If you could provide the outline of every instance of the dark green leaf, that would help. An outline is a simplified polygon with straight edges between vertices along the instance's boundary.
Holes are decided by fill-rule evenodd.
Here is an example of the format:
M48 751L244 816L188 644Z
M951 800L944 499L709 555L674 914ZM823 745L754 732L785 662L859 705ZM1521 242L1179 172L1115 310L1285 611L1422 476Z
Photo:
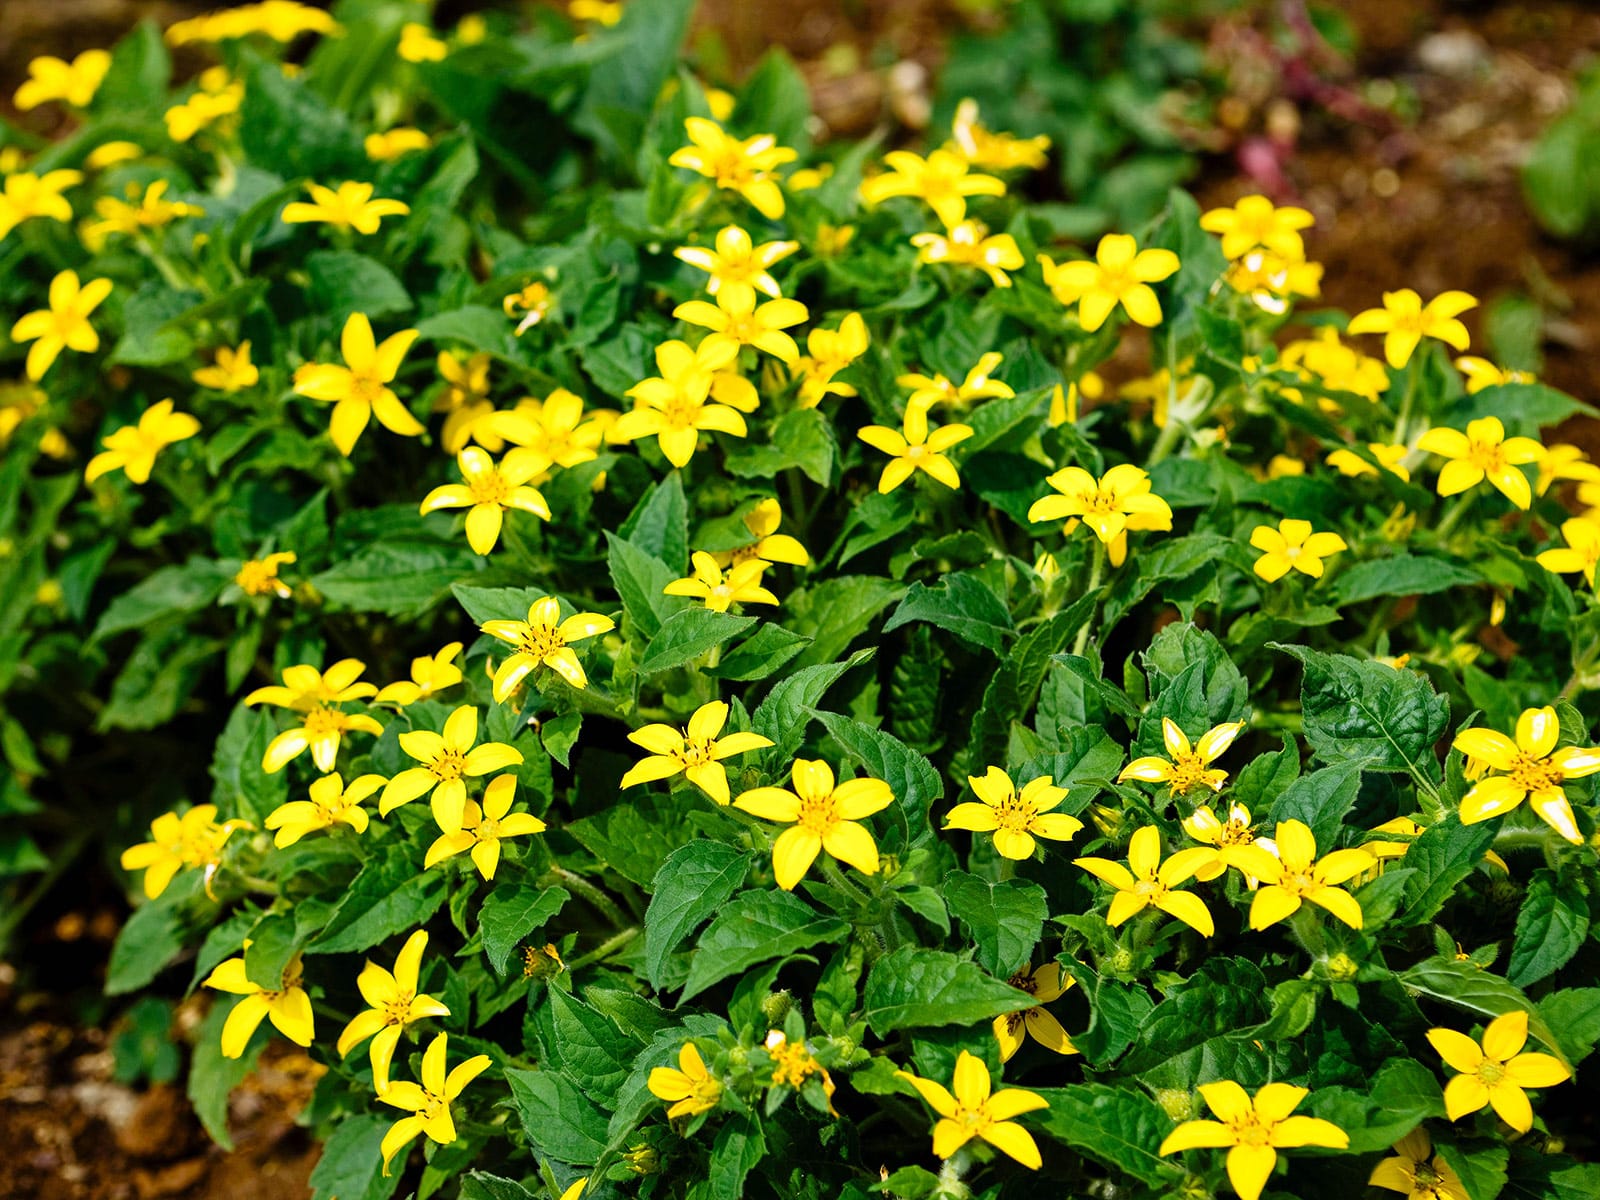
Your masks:
M881 1037L899 1028L976 1024L1006 1013L1034 1006L1033 997L952 954L907 945L876 961L865 983L863 1016L874 1034Z

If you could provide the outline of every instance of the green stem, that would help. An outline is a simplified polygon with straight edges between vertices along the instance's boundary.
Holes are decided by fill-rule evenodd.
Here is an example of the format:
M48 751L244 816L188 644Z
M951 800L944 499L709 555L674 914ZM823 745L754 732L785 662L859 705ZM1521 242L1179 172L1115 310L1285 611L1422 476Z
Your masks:
M641 933L640 926L630 926L614 935L594 950L572 961L568 967L569 973L574 973L584 967L605 959L614 954L635 939Z
M1172 410L1175 406L1170 400L1167 418L1144 466L1147 471L1153 468L1171 454L1184 431L1183 423L1178 420Z
M830 884L848 895L863 910L872 904L871 897L846 877L836 861L831 856L823 857L822 865L823 873Z
M1418 358L1413 360L1412 368L1408 374L1407 383L1396 422L1393 441L1397 445L1405 445L1406 432L1413 410L1418 389L1418 382L1423 372L1423 362Z
M553 881L576 892L602 913L616 926L620 928L630 925L628 919L617 904L603 891L580 875L558 865L553 867L540 882Z
M1097 536L1094 541L1093 557L1090 576L1085 590L1085 594L1096 594L1100 586L1107 560L1107 553L1105 545ZM1089 633L1098 615L1099 607L1098 601L1076 636L1072 652L1074 656L1081 656L1087 644Z
M1446 513L1434 530L1436 538L1442 542L1449 535L1461 518L1471 506L1475 498L1469 490L1460 496L1455 503Z

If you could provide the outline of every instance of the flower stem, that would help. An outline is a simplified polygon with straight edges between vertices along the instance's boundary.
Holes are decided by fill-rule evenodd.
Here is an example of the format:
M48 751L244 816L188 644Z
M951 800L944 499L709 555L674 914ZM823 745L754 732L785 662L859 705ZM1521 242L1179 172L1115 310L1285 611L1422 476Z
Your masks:
M574 973L581 968L609 957L624 947L636 938L641 931L639 926L629 926L614 935L592 951L572 961L568 966L569 973Z
M1093 557L1090 576L1085 590L1086 594L1095 594L1100 587L1107 559L1106 545L1096 537L1094 541ZM1098 602L1079 631L1075 640L1072 652L1074 656L1081 656L1087 644L1088 637L1099 611Z
M1435 529L1435 535L1441 542L1447 537L1473 503L1474 497L1470 491L1460 496L1455 503L1446 513Z
M556 865L538 882L545 883L557 883L576 892L602 913L618 928L629 926L628 919L617 904L602 890L577 873Z

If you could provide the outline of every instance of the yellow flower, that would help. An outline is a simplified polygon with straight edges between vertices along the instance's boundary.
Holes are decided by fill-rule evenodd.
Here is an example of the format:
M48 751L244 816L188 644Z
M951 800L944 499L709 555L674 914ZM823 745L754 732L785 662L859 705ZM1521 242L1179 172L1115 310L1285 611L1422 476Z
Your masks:
M1110 468L1098 481L1081 467L1068 467L1054 473L1045 481L1060 494L1040 498L1031 505L1027 516L1031 523L1067 519L1065 532L1070 534L1080 520L1092 530L1102 543L1110 544L1129 530L1171 530L1172 512L1166 501L1151 492L1149 473L1129 463Z
M124 140L116 140L103 143L88 154L84 161L84 165L91 170L103 170L123 163L137 161L143 157L145 151L136 143Z
M756 542L730 550L712 554L719 566L726 567L751 559L802 566L810 563L810 556L804 546L795 538L775 532L781 523L781 509L776 499L766 498L757 503L744 518L744 524Z
M1230 260L1241 258L1247 252L1259 246L1287 259L1304 259L1304 244L1300 231L1314 225L1314 216L1305 209L1291 206L1275 207L1266 196L1250 195L1240 199L1233 208L1217 208L1204 213L1199 220L1202 229L1220 235L1222 253Z
M1235 849L1234 856L1241 869L1263 881L1252 902L1249 918L1251 928L1259 931L1287 918L1300 909L1303 901L1313 902L1356 930L1363 927L1363 915L1358 902L1339 885L1376 866L1378 861L1365 850L1343 848L1317 858L1315 839L1310 829L1300 820L1278 822L1270 851L1259 846Z
M426 431L389 387L418 331L402 330L376 345L369 319L359 311L349 317L342 332L341 351L346 365L308 363L296 373L294 391L311 399L335 404L330 423L330 435L341 453L348 458L372 416L393 432L405 436L419 436Z
M1366 443L1366 449L1377 461L1377 465L1348 449L1335 450L1327 455L1326 462L1345 477L1378 476L1380 468L1395 475L1405 482L1410 480L1410 472L1401 462L1409 452L1408 446L1396 444Z
M806 321L810 314L802 303L789 299L770 300L757 306L753 288L719 291L716 305L697 300L682 303L673 310L673 316L686 322L713 331L702 340L701 350L709 352L723 346L739 347L752 346L774 356L787 365L793 366L799 356L798 347L791 336L783 330Z
M1199 1086L1202 1098L1217 1120L1184 1121L1164 1139L1157 1153L1164 1155L1197 1148L1228 1148L1226 1167L1229 1179L1241 1200L1257 1200L1277 1164L1277 1150L1309 1146L1344 1149L1350 1144L1347 1133L1332 1123L1318 1118L1291 1115L1309 1090L1283 1083L1268 1083L1251 1098L1237 1082L1224 1080Z
M1287 312L1294 297L1320 298L1324 267L1318 263L1282 257L1265 250L1250 250L1229 267L1224 276L1225 281L1236 291L1249 297L1252 303L1266 312L1277 316Z
M1291 342L1284 347L1278 364L1285 369L1308 372L1330 390L1351 392L1376 403L1390 385L1390 378L1382 362L1365 355L1342 343L1337 330L1330 326L1322 328L1315 337ZM1336 403L1324 397L1318 397L1318 406L1329 412L1341 411ZM1297 390L1288 387L1283 393L1298 402L1304 400Z
M43 378L64 348L84 353L94 353L100 346L99 336L89 322L89 315L112 291L112 281L103 278L95 279L80 287L79 277L73 270L57 273L51 282L48 295L49 307L27 313L15 322L9 335L15 343L34 342L26 358L26 376L36 382Z
M158 454L164 447L195 436L202 427L193 415L173 412L173 401L167 398L153 405L142 414L136 424L121 427L101 440L106 449L92 458L85 469L85 482L90 483L110 472L121 469L132 483L142 484L148 481Z
M991 765L983 777L968 777L967 783L978 800L958 804L946 815L944 828L993 833L995 850L1005 858L1019 860L1030 858L1035 850L1035 837L1056 841L1070 840L1084 826L1081 821L1069 815L1052 812L1067 797L1068 789L1054 785L1053 778L1047 775L1032 779L1018 792L1008 772Z
M707 291L732 310L754 309L756 290L774 299L782 297L779 286L768 270L772 265L799 249L799 243L792 241L772 241L756 246L747 232L736 226L727 226L717 233L713 248L694 246L681 247L673 252L678 259L708 274Z
M957 106L952 123L952 139L944 148L963 157L971 166L996 170L1043 168L1051 142L1047 136L1020 138L1007 133L991 132L980 123L977 102L966 97Z
M776 145L775 135L764 134L743 140L733 138L716 122L701 117L687 117L685 128L691 144L674 151L668 160L671 165L688 169L714 181L718 188L736 191L770 221L784 216L785 202L777 181L771 173L775 168L796 158L796 150Z
M446 644L434 655L414 658L411 663L411 679L387 685L372 698L372 703L393 703L403 708L463 682L463 674L454 661L461 652L464 644L457 641Z
M1076 381L1069 384L1064 388L1059 383L1054 387L1047 421L1053 428L1068 423L1076 423L1078 419L1080 399L1099 400L1105 393L1105 382L1099 374L1093 371L1087 371Z
M420 129L401 126L379 133L368 134L364 140L364 151L371 160L382 162L393 161L409 153L426 149L432 144L429 135Z
M588 680L570 644L613 629L616 625L611 618L595 613L578 613L563 620L560 615L560 603L553 597L544 597L531 605L527 622L503 619L487 621L480 626L483 632L517 648L496 670L493 679L493 696L497 703L503 702L528 674L541 665L548 666L575 688L584 688Z
M303 1047L310 1047L314 1037L314 1017L310 999L302 984L303 968L300 954L296 953L284 967L280 983L276 989L266 989L248 978L244 956L231 958L218 965L204 982L204 986L241 996L226 1019L221 1034L221 1052L225 1058L240 1058L257 1027L265 1017L288 1039Z
M746 791L733 801L733 806L763 819L792 825L777 837L773 850L774 875L780 888L789 892L800 882L821 850L867 874L876 874L880 860L874 839L860 819L882 810L895 800L889 784L873 778L852 779L836 785L834 773L825 761L796 759L791 774L794 790L767 786Z
M335 35L343 31L327 12L293 0L262 0L262 2L200 16L174 24L167 29L166 40L175 46L197 41L217 42L259 34L281 43L288 43L304 33Z
M762 1044L773 1062L771 1086L775 1088L786 1086L799 1090L810 1076L818 1075L831 1114L837 1117L832 1101L836 1088L828 1070L820 1065L803 1039L791 1043L782 1029L771 1029Z
M564 388L557 388L542 401L526 398L510 413L497 414L491 425L497 434L551 464L565 469L596 459L607 433L597 412L585 420L581 398Z
M274 774L309 747L316 767L325 774L333 771L343 733L353 730L381 736L382 726L370 716L348 713L332 706L370 697L378 690L372 683L357 682L366 665L350 657L335 663L324 673L305 663L283 669L283 686L274 685L257 688L245 697L245 705L264 703L303 714L303 725L280 733L269 745L263 757L263 770Z
M685 596L701 600L705 609L726 613L734 603L758 603L778 605L780 601L771 591L761 585L763 573L770 563L751 557L737 564L724 574L713 555L697 550L691 557L693 572L690 576L672 581L662 590L665 595Z
M469 445L458 453L456 462L466 483L441 485L431 490L420 505L420 514L427 515L440 509L467 507L466 532L469 544L475 553L487 556L497 544L506 510L517 509L550 520L551 512L542 494L527 482L548 467L548 461L530 451L511 451L497 465L486 450Z
M293 202L285 206L281 219L287 224L321 222L342 229L353 229L364 236L378 233L382 217L409 214L409 206L397 200L372 198L374 186L369 183L346 181L339 184L336 190L313 183L306 185L314 202Z
M589 1179L587 1175L575 1179L561 1194L558 1200L580 1200ZM572 0L576 3L605 4L610 6L619 7L613 0Z
M1010 386L989 376L1002 362L1002 353L990 352L982 355L958 386L941 374L930 376L918 373L909 373L898 376L896 382L900 387L913 389L906 402L908 407L930 408L938 402L954 406L964 406L975 400L991 398L1011 398L1015 393Z
M450 1106L467 1085L493 1063L488 1055L480 1054L467 1059L446 1074L447 1033L437 1034L424 1054L421 1067L421 1084L405 1081L391 1082L376 1096L381 1102L411 1114L397 1121L384 1136L380 1148L384 1162L384 1175L389 1175L392 1157L421 1133L438 1144L449 1144L457 1139Z
M1537 382L1536 376L1529 372L1501 368L1492 362L1481 357L1466 355L1454 360L1456 366L1464 376L1468 395L1475 394L1489 387L1512 383L1532 384Z
M1324 572L1323 559L1349 548L1341 535L1329 532L1314 532L1310 521L1283 518L1276 529L1266 525L1258 525L1252 530L1250 545L1263 552L1253 565L1254 573L1267 583L1275 582L1293 569L1314 578L1321 578Z
M864 181L860 188L861 197L871 207L893 197L910 196L922 199L931 207L943 226L948 229L962 222L966 214L966 201L969 196L1003 196L1006 190L1004 182L997 177L971 172L968 160L959 154L937 148L926 158L908 151L892 151L885 155L884 162L888 170Z
M1030 973L1025 969L1014 974L1008 981L1010 985L1031 995L1037 1002L1034 1007L998 1016L993 1022L992 1029L999 1044L1002 1063L1009 1061L1022 1046L1027 1035L1056 1054L1069 1055L1079 1053L1059 1021L1042 1006L1055 1000L1076 981L1056 963L1049 961Z
M204 215L204 210L198 206L164 199L169 184L168 180L158 180L148 185L141 198L135 185L128 185L128 203L107 195L96 201L95 209L101 220L87 224L83 230L84 245L97 253L113 234L136 237L148 231L161 228L180 218Z
M1561 573L1582 572L1592 590L1595 585L1595 572L1600 560L1600 525L1588 518L1570 518L1561 525L1561 532L1567 547L1545 551L1536 556L1539 564L1552 572Z
M658 344L655 354L660 376L648 378L630 388L627 393L639 406L621 416L612 428L614 439L629 442L654 435L664 456L676 467L686 466L697 450L701 430L722 432L743 438L749 430L739 409L723 403L708 403L718 373L735 361L739 344L729 341L713 342L709 336L693 351L683 341L671 340Z
M1267 463L1263 477L1268 480L1302 476L1306 473L1305 462L1299 458L1283 454L1276 454ZM1262 476L1258 468L1252 467L1252 472Z
M678 1057L679 1068L654 1067L647 1078L647 1089L656 1097L671 1104L666 1114L670 1120L683 1116L694 1116L714 1109L721 1100L722 1084L710 1074L695 1045L687 1041L680 1049Z
M813 249L819 257L830 258L841 255L846 249L856 233L856 227L852 225L836 226L821 222L817 227Z
M346 788L340 774L334 773L315 780L309 787L310 801L290 801L277 807L264 821L265 828L276 831L274 846L283 848L294 844L310 833L342 824L348 825L358 834L366 832L370 816L361 806L362 802L387 782L383 776L375 774L360 775Z
M277 576L280 567L295 563L298 557L292 552L278 552L269 554L261 560L245 560L234 578L234 582L246 595L253 596L274 595L281 599L290 599L293 590Z
M20 224L31 219L42 218L68 223L73 217L72 204L61 194L67 189L79 185L83 179L82 173L75 170L53 170L41 176L30 173L8 174L0 191L0 240Z
M199 78L199 89L184 102L165 111L164 118L168 135L174 141L181 143L191 140L197 133L238 112L243 101L244 85L242 81L231 79L224 67L213 67L203 72Z
M735 732L719 738L729 714L728 703L717 701L702 705L691 717L683 731L662 723L646 725L628 735L628 740L650 752L650 756L633 766L622 778L619 788L671 778L681 773L720 806L730 804L730 794L723 759L774 745L770 739L752 732Z
M444 59L448 52L448 45L436 36L428 26L415 22L409 22L402 26L397 52L400 57L409 63L438 62Z
M150 827L152 841L131 846L122 852L120 862L123 869L129 871L144 870L143 890L148 898L155 899L164 892L174 876L182 869L204 867L208 881L220 862L222 847L238 824L230 821L220 825L215 823L216 805L200 805L191 808L181 816L171 812L156 817Z
M946 425L929 433L926 407L908 404L900 431L872 424L858 431L858 439L891 457L884 468L877 488L880 493L890 493L919 470L945 486L954 489L960 488L959 474L944 452L973 435L973 429L968 425L956 423Z
M517 292L503 296L502 307L508 317L516 317L519 312L524 315L514 332L519 338L527 329L541 323L551 308L553 300L548 286L542 282L536 281L530 283Z
M34 58L28 65L29 79L18 88L14 97L15 106L21 111L29 111L45 103L59 100L74 108L85 108L91 103L112 62L111 54L101 49L90 49L80 54L69 63L58 57L44 56Z
M1254 834L1251 813L1244 805L1236 803L1230 805L1227 822L1221 821L1210 805L1202 804L1180 822L1188 837L1214 848L1213 858L1195 871L1195 878L1204 883L1220 876L1230 867L1235 867L1245 874L1248 885L1253 889L1258 879L1247 871L1244 864L1249 859L1242 860L1237 852L1240 848L1255 846L1259 840Z
M1570 1078L1570 1072L1554 1055L1521 1052L1528 1038L1529 1013L1514 1009L1495 1018L1484 1030L1481 1045L1458 1031L1442 1028L1429 1029L1427 1039L1446 1064L1459 1073L1447 1083L1444 1094L1448 1118L1454 1122L1489 1105L1517 1133L1527 1133L1532 1127L1533 1113L1525 1090L1554 1086Z
M568 14L574 21L591 21L606 27L615 27L623 17L623 5L615 0L570 0L568 7Z
M1527 800L1540 818L1573 845L1583 842L1563 786L1567 780L1585 777L1600 771L1600 747L1558 746L1559 722L1553 706L1526 709L1517 720L1515 740L1497 731L1478 726L1460 731L1453 742L1454 748L1496 773L1480 780L1462 799L1460 813L1463 824L1473 824L1506 814Z
M1535 485L1535 493L1540 496L1545 495L1554 483L1561 480L1572 480L1588 483L1600 481L1600 466L1590 462L1585 452L1579 447L1565 443L1556 443L1544 448L1538 463L1538 475Z
M492 358L488 353L476 353L466 357L447 351L438 353L436 360L438 372L447 385L433 399L432 412L447 414L440 435L441 447L449 454L455 455L472 440L497 454L504 446L504 441L495 428L496 411L491 400L489 375Z
M803 408L815 408L826 395L855 396L858 390L852 385L834 381L833 376L839 371L847 368L863 355L869 347L870 339L865 323L859 313L852 312L843 317L836 331L814 328L807 335L808 354L797 359L791 368L792 375L802 381L799 391L799 405Z
M251 361L251 341L245 339L236 349L219 345L214 356L214 365L197 369L192 374L193 381L201 386L227 394L232 394L255 386L259 381L259 370Z
M467 850L475 866L484 880L494 879L500 856L500 843L503 839L544 832L546 823L528 813L510 813L516 782L514 775L496 777L485 789L482 805L470 800L466 801L460 830L454 833L447 832L433 842L425 858L425 869L430 869L438 863Z
M1079 320L1085 332L1100 329L1119 303L1134 322L1152 328L1162 321L1162 311L1157 296L1149 284L1166 279L1180 270L1178 255L1166 249L1138 249L1136 240L1130 235L1108 234L1099 241L1095 261L1079 260L1056 264L1047 256L1039 256L1045 282L1063 306L1079 303Z
M1431 1140L1425 1127L1420 1125L1392 1146L1396 1156L1382 1160L1374 1169L1368 1181L1369 1186L1398 1192L1409 1200L1471 1200L1453 1168L1440 1156L1434 1155Z
M911 243L919 248L918 261L923 263L968 266L984 271L995 287L1008 288L1013 284L1007 272L1023 269L1025 261L1015 239L1009 234L989 235L987 225L972 219L966 219L949 228L945 234L922 232L912 236Z
M1042 1160L1032 1136L1011 1118L1049 1107L1047 1099L1023 1089L992 1090L991 1076L983 1060L964 1050L958 1056L952 1082L953 1093L940 1084L901 1070L895 1075L911 1084L940 1117L933 1132L933 1153L947 1160L975 1136L1027 1167L1038 1170Z
M1529 509L1533 494L1526 475L1516 468L1522 464L1538 462L1544 450L1537 440L1525 437L1505 437L1504 426L1498 418L1490 416L1469 422L1465 434L1450 428L1431 428L1418 440L1418 448L1450 459L1440 474L1435 488L1440 496L1457 495L1486 479L1521 510Z
M426 930L418 930L411 934L398 956L392 973L367 960L357 980L358 989L370 1007L352 1019L338 1037L337 1049L342 1059L363 1040L372 1039L369 1051L375 1091L381 1095L388 1086L391 1063L401 1034L408 1025L427 1018L450 1015L448 1007L436 999L418 992L420 960L429 938Z
M447 834L457 834L463 829L463 814L467 800L465 777L479 777L524 762L521 752L506 743L492 742L476 745L478 734L478 711L469 704L456 708L445 722L443 733L414 729L399 735L400 749L423 766L403 770L387 782L380 800L380 815L385 815L431 791L430 806L435 822Z
M1354 317L1346 328L1349 334L1381 333L1385 335L1384 350L1389 365L1397 370L1406 366L1424 336L1443 341L1459 351L1465 351L1471 342L1466 327L1457 319L1459 314L1477 306L1478 300L1463 291L1445 291L1424 305L1415 290L1407 288L1383 294L1383 308L1365 310Z
M1199 847L1178 851L1162 862L1160 858L1160 837L1157 828L1151 824L1133 833L1129 848L1127 866L1099 857L1079 857L1073 863L1117 889L1105 920L1114 928L1151 906L1177 918L1208 938L1214 931L1213 920L1203 901L1192 893L1174 890L1214 857L1210 849Z

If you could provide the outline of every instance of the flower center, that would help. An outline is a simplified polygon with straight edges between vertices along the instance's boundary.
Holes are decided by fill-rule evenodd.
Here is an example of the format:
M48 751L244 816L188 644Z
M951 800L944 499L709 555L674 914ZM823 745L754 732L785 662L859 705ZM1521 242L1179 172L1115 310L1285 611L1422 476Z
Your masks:
M713 760L714 741L710 739L702 739L686 738L683 748L674 755L686 768L702 765ZM726 590L726 585L721 586Z
M754 173L744 158L741 150L735 145L720 151L712 157L711 164L718 187L731 188L741 187L754 179Z
M1183 795L1193 788L1205 783L1208 770L1205 760L1197 753L1192 752L1186 755L1180 754L1172 759L1172 770L1169 782L1170 791L1176 795Z
M1149 902L1153 903L1167 894L1167 888L1155 878L1144 878L1137 881L1133 890L1135 894L1146 898Z
M691 429L696 427L696 417L701 406L675 396L662 408L662 418L665 425L674 429ZM730 327L730 336L736 336L732 332Z
M528 625L522 634L518 646L519 651L541 660L565 648L566 644L558 629L552 626L538 626Z
M475 504L483 504L504 507L506 498L510 490L505 481L497 470L491 470L473 477L469 480L469 486Z
M1497 442L1492 443L1476 441L1472 441L1469 445L1468 461L1491 477L1506 470L1507 466L1501 444Z
M460 779L464 773L465 757L459 750L448 749L442 752L429 763L429 769L442 781L447 782Z
M387 1024L394 1025L405 1025L409 1019L410 1008L414 998L414 992L400 992L394 998L383 1005L382 1010Z
M1255 839L1251 828L1236 818L1231 819L1223 826L1218 841L1218 845L1253 845Z
M1479 1065L1474 1074L1479 1081L1487 1087L1493 1087L1503 1081L1506 1075L1504 1064L1487 1059Z
M375 375L352 370L350 380L350 399L369 404L374 403L385 389L386 383Z
M338 710L319 704L306 713L303 726L307 733L313 737L342 731L345 723L345 714Z
M1564 772L1547 760L1534 757L1523 752L1519 752L1513 762L1510 778L1515 786L1531 791L1559 787L1564 781Z
M907 459L919 460L923 458L927 455L927 447L924 445L913 445L908 447L906 454Z
M723 332L727 336L743 344L751 344L762 332L761 326L755 319L753 313L731 316Z
M1239 1146L1264 1147L1271 1145L1271 1128L1262 1124L1254 1114L1248 1114L1231 1125Z
M797 820L799 826L819 836L824 835L838 823L832 792L824 796L802 796L800 810Z
M1282 879L1280 884L1287 892L1297 895L1305 895L1317 890L1317 882L1313 874L1308 871L1287 872Z
M1013 791L1008 791L993 811L998 824L1005 831L1016 833L1028 831L1038 813L1032 800L1025 802ZM1026 985L1016 984L1031 993L1033 989L1030 977Z

